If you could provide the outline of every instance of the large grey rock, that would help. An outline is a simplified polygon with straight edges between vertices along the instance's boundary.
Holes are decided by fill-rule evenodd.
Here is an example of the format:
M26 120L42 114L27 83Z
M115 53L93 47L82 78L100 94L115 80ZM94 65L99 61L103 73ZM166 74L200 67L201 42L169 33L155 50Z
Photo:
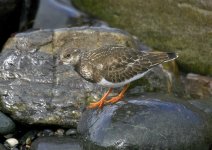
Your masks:
M146 149L193 149L209 149L212 139L210 126L201 113L192 108L186 103L177 100L163 101L146 97L133 99L126 102L128 103L121 102L116 105L103 107L103 110L89 110L85 111L78 125L78 130L82 135L86 141L92 145L96 145L108 148L123 149L137 149L141 150Z
M0 134L3 135L13 132L15 129L15 124L11 119L1 112L0 113Z
M0 109L10 114L14 118L25 123L34 124L50 124L68 126L76 126L77 122L81 115L81 111L89 99L96 99L101 96L104 89L94 84L88 82L83 79L74 71L72 66L58 65L58 56L61 50L71 47L73 48L77 47L86 50L90 50L98 48L105 45L113 45L117 44L136 48L140 48L139 42L130 35L120 30L111 28L95 28L83 27L81 28L68 28L52 30L41 30L32 32L20 33L9 39L5 45L0 57L0 92L1 98Z

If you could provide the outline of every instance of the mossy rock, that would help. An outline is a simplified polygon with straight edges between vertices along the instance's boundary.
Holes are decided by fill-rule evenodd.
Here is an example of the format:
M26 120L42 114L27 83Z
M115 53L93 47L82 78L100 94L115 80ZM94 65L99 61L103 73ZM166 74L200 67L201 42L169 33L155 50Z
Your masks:
M176 51L179 55L177 61L181 69L186 72L192 72L212 76L212 4L211 0L199 0L195 1L187 0L162 0L164 1L156 0L145 1L143 0L138 1L136 0L118 0L114 1L110 0L101 0L101 2L97 0L74 0L73 3L79 8L97 18L104 20L114 27L118 27L124 29L134 35L138 36L140 40L144 42L147 45L155 49L163 51Z

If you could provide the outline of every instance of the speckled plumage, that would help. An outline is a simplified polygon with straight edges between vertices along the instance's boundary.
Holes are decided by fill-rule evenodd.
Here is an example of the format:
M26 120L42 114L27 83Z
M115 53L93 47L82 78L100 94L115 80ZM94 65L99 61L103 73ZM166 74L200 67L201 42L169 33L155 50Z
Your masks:
M65 56L70 53L69 57L79 57L72 65L74 65L76 71L85 79L91 82L98 83L103 79L114 84L129 80L129 82L132 82L128 79L132 79L135 75L143 74L153 67L164 62L171 60L177 57L175 53L159 52L146 52L131 48L127 47L119 46L106 46L95 50L89 51L83 51L79 50L67 49L62 55L62 60L68 64L68 60L69 59L65 60ZM77 53L73 55L73 51L77 51Z

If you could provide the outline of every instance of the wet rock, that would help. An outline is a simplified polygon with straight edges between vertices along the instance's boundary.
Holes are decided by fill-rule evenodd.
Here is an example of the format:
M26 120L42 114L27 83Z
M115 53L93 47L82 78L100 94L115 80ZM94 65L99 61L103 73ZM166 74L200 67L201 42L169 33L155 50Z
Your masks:
M140 48L139 42L127 33L117 29L109 28L96 28L83 27L79 28L68 28L52 30L42 30L31 32L21 33L9 39L5 45L0 57L0 89L1 101L0 106L1 110L10 114L15 119L22 122L30 124L47 124L60 125L70 127L76 126L77 123L81 115L81 111L88 102L89 99L98 99L102 94L105 89L94 84L87 82L74 71L72 66L66 66L58 64L58 56L61 50L71 47L74 48L76 47L85 50L90 50L98 48L105 45L122 45L136 48Z
M103 110L88 110L84 112L82 117L78 125L78 132L81 133L85 140L92 145L96 145L109 148L120 149L140 149L138 150L147 149L198 149L209 149L210 144L212 141L210 136L210 142L205 139L211 131L205 131L209 130L206 121L202 116L202 114L194 110L186 103L175 100L167 101L162 101L158 99L154 99L146 97L142 98L132 99L126 102L127 103L121 102L117 103L117 105L109 106L104 107Z
M208 100L204 100L206 101L200 100L189 100L189 104L190 103L194 106L200 110L204 112L212 117L212 99Z
M0 143L0 150L7 150L5 146L4 145Z
M73 3L79 8L85 12L106 21L110 26L121 28L135 35L147 45L156 49L170 51L177 51L179 54L177 61L181 68L182 69L188 72L192 72L200 74L212 75L212 55L211 50L212 36L211 32L212 28L212 4L211 0L198 0L194 1L184 0L176 0L174 1L166 0L162 2L159 0L154 0L148 1L143 0L139 1L135 0L127 1L129 0L105 1L100 3L98 0L73 0Z
M15 129L15 124L11 119L1 112L0 113L0 134L4 134L3 135L13 132Z
M45 1L40 1L39 6L38 13L37 11L36 17L34 21L33 28L37 29L39 28L43 29L46 28L50 29L49 28L53 29L54 28L60 28L70 26L70 24L76 24L78 18L78 21L81 15L82 17L82 13L77 10L71 6L71 2L68 0L63 0L62 2L55 0L47 0ZM71 22L69 21L72 20ZM53 16L55 17L52 17Z
M38 131L34 130L30 130L32 131L29 131L22 136L19 140L19 142L22 146L31 145L31 141L35 139L38 133Z
M37 139L32 143L31 148L31 150L60 150L58 149L65 150L83 150L83 148L78 140L70 138L71 137L42 137Z
M210 77L202 76L197 74L189 73L186 77L185 86L188 97L189 96L193 98L202 98L200 99L212 98L212 78Z

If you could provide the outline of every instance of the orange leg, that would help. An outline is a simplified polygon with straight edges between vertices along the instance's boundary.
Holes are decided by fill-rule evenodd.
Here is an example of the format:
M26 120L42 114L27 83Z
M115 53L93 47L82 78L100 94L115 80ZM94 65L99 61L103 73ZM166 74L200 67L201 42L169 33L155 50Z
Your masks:
M113 97L109 100L106 101L106 103L112 103L112 104L117 102L121 100L124 96L124 94L128 88L129 86L129 84L125 85L123 89L118 96L114 97Z
M112 88L110 88L98 102L96 102L90 103L90 104L87 108L91 109L95 108L99 107L98 108L102 109L106 101L107 96L112 92Z

